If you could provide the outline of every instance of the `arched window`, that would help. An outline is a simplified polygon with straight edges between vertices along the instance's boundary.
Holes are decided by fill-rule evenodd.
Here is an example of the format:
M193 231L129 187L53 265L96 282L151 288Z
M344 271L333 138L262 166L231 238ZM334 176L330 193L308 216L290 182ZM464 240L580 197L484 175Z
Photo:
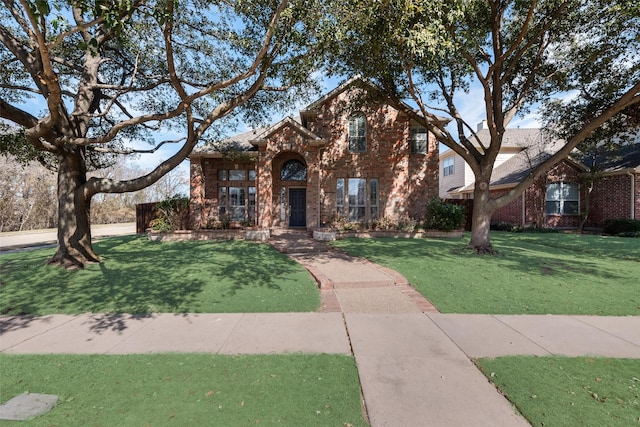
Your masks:
M305 165L300 160L292 159L285 162L281 170L281 180L286 181L306 181L307 177L307 169Z
M348 137L349 151L356 152L366 152L366 121L364 115L360 114L356 114L358 115L351 116L348 121Z

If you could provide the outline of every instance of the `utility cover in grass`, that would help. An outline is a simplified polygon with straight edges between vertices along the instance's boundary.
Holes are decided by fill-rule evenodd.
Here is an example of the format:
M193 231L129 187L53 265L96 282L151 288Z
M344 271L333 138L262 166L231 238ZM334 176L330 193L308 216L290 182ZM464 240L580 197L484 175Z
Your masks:
M0 420L14 420L18 421L27 420L49 412L56 404L58 400L58 396L54 395L33 393L26 393L17 396L8 401L0 406Z

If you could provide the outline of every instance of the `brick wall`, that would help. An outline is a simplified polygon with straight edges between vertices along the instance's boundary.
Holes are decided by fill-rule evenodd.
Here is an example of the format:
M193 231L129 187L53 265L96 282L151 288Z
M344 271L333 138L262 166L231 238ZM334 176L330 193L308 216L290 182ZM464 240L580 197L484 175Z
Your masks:
M285 121L264 141L260 142L257 160L253 162L233 162L221 159L193 158L191 162L191 219L194 228L204 227L208 218L217 215L217 169L256 168L257 181L258 224L263 227L287 227L287 220L281 221L281 188L306 187L306 218L307 228L328 223L336 213L336 188L337 178L353 178L378 179L380 216L395 217L408 216L419 218L423 216L424 206L429 199L438 196L438 144L433 136L429 136L427 154L411 154L409 139L409 119L405 114L383 103L359 110L366 118L366 151L361 153L350 152L348 148L348 119L354 111L349 106L349 99L355 92L345 91L326 101L314 112L305 116L306 125L309 130L325 140L326 144L311 140L293 123ZM281 166L289 159L298 159L307 166L307 181L280 181Z
M580 222L580 215L546 215L546 190L547 184L561 181L579 183L580 181L580 170L568 162L562 162L548 172L546 176L539 178L520 196L505 206L495 212L492 218L492 223L503 222L507 222L519 225L565 228L570 227L578 227ZM492 198L497 197L507 192L507 190L497 190L491 192ZM522 212L523 204L522 197L524 197L524 205L525 209L524 224ZM581 207L584 200L584 194L581 190Z
M631 176L627 174L620 174L622 175L606 176L595 183L591 196L589 216L587 225L591 226L602 227L607 219L624 218L631 218ZM635 218L640 219L640 187L639 189L640 174L635 174L634 202Z

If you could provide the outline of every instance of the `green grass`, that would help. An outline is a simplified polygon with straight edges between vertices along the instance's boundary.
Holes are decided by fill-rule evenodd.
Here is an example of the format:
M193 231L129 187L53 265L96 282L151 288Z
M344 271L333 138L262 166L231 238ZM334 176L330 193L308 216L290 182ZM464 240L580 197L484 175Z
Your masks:
M163 354L158 355L96 356L60 355L16 356L0 355L0 369L2 380L0 399L2 403L23 392L54 394L59 396L59 404L49 413L19 425L32 426L143 426L147 425L202 426L278 425L367 426L361 412L359 383L354 358L342 355L283 355L231 356L196 354ZM0 425L13 426L15 422L0 421Z
M636 426L640 424L640 359L579 358L517 356L492 359L480 359L476 362L483 372L507 397L517 407L533 426L551 427L556 426Z
M315 311L320 305L319 289L308 272L294 261L265 244L237 241L207 242L152 242L142 237L127 236L104 239L93 245L102 258L102 263L89 265L84 270L68 271L58 267L46 266L45 261L54 253L52 248L0 255L1 284L0 311L4 314L74 314L90 312L113 313L187 312L194 313L225 312L270 312Z
M353 255L360 256L398 271L442 312L449 313L511 314L580 314L603 315L640 315L640 239L580 235L500 233L492 233L492 242L499 253L495 256L480 256L465 248L469 238L467 234L461 239L350 239L334 242L334 245Z

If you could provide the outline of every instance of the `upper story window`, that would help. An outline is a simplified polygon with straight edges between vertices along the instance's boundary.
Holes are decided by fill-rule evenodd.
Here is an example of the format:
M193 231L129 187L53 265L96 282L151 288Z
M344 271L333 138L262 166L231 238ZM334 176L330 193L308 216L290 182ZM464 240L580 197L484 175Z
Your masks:
M281 170L281 180L285 181L289 180L298 181L306 181L307 177L307 168L300 160L292 159L285 162Z
M449 157L443 160L443 176L447 176L455 174L454 173L454 157Z
M412 154L427 154L428 134L426 128L422 126L410 126L410 146Z
M546 195L546 215L579 215L579 187L577 183L559 182L547 184Z
M354 152L366 152L366 120L364 115L359 114L353 116L349 118L348 125L348 137L349 151Z

